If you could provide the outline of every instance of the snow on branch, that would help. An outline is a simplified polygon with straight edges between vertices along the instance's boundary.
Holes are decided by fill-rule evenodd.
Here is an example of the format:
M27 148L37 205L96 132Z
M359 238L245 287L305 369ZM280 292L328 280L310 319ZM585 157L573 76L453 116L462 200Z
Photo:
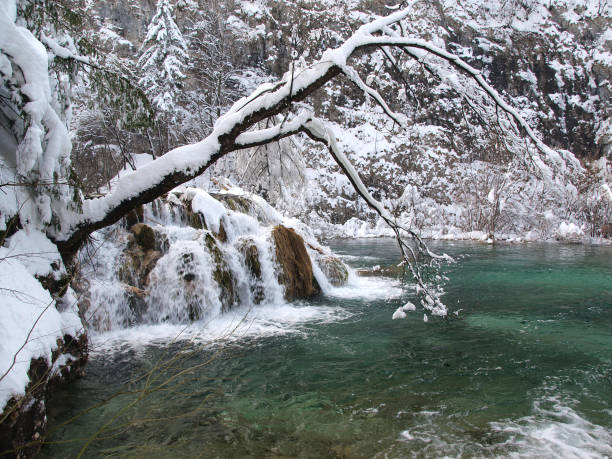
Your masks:
M388 106L386 102L379 93L364 82L354 68L348 65L342 65L341 67L344 75L351 81L368 96L372 97L388 116L401 127L405 128L407 125L404 115L392 111Z
M358 173L350 161L338 146L334 134L323 121L313 118L305 123L302 130L312 139L325 144L336 162L345 174L357 192L371 208L375 210L394 232L399 245L402 256L402 265L407 266L417 285L417 294L420 298L422 306L432 314L445 317L449 311L441 300L442 291L434 285L428 283L420 267L419 256L425 256L435 261L445 260L454 261L447 254L439 255L431 252L418 235L414 231L403 228L395 221L384 206L371 195L361 180ZM415 248L408 244L403 237L405 232L414 240Z
M237 149L243 149L255 147L277 141L285 137L299 133L305 124L312 119L312 113L304 111L293 119L272 127L260 130L246 132L237 137L235 142Z
M418 287L418 295L424 308L434 315L447 316L447 309L440 299L441 292L433 286L428 284L419 266L419 255L424 255L434 260L440 260L453 261L447 254L439 255L432 252L414 231L401 227L390 214L384 206L370 194L353 165L338 145L332 130L328 128L324 121L313 117L311 113L304 111L290 121L265 129L245 133L236 138L236 145L242 148L248 148L265 144L302 131L312 139L325 145L336 162L347 177L357 192L366 202L394 231L399 242L402 255L402 264L408 267ZM403 240L403 234L408 234L414 242L414 248Z
M67 48L61 45L55 40L47 35L43 32L41 32L41 41L57 56L64 59L68 59L73 60L86 65L93 65L89 57L79 55Z
M358 192L391 226L398 233L404 230L396 226L386 209L371 197L351 164L337 147L333 138L320 122L315 121L306 111L290 119L289 113L312 93L340 74L344 74L366 94L374 99L388 116L401 126L403 119L392 111L377 91L367 85L347 62L356 50L378 49L392 46L407 51L414 57L422 53L434 55L446 61L475 80L478 85L500 109L510 115L545 156L562 170L566 170L566 163L571 163L577 170L580 166L576 159L570 156L563 157L542 142L516 110L509 106L493 88L485 81L480 72L449 52L423 40L400 36L389 27L409 15L410 7L363 25L338 48L325 50L320 60L310 66L288 71L278 83L262 85L249 96L236 101L228 112L217 120L209 136L197 143L177 148L131 173L121 177L107 196L83 201L83 212L69 211L61 218L61 228L51 235L65 252L75 252L90 232L115 222L137 205L149 202L179 185L203 173L210 165L229 152L272 142L302 131L319 141L324 141ZM286 121L271 128L255 131L250 131L257 123L283 114ZM544 171L548 167L535 153L533 161ZM422 244L411 234L419 251L430 257L436 255L420 249ZM407 254L411 249L407 246L402 248ZM438 305L432 300L434 310Z
M497 106L509 115L524 131L537 147L556 167L563 174L568 173L568 164L577 171L583 171L580 163L574 156L565 152L560 153L547 146L535 133L517 110L510 106L493 87L489 85L482 75L481 71L477 70L455 55L424 40L400 36L389 27L384 27L384 32L390 36L370 37L369 45L400 47L409 50L419 49L443 59L472 78L477 84L494 102ZM552 172L544 162L536 155L531 158L544 176L550 179ZM419 55L412 52L411 56L420 61Z

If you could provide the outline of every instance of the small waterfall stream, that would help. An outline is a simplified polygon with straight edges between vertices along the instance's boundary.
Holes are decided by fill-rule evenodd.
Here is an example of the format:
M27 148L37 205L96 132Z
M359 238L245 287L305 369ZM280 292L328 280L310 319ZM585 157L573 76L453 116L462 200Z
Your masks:
M118 330L141 324L184 324L201 320L210 320L238 307L248 308L284 304L289 298L279 275L278 249L275 244L273 234L277 225L292 227L303 240L302 244L310 260L312 282L323 292L327 292L338 279L327 279L340 271L345 281L349 274L344 264L318 243L308 227L294 219L285 219L261 198L237 190L212 196L198 188L182 188L145 206L133 216L96 235L103 244L83 259L86 306L82 308L90 328L96 331ZM329 271L330 259L334 269Z

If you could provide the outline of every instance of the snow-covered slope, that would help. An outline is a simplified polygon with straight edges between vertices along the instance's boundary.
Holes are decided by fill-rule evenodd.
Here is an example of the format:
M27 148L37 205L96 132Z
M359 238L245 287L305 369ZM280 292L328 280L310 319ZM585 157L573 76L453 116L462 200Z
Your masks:
M457 88L470 82L428 65L439 62L428 58L397 61L395 70L382 53L364 56L356 63L364 78L386 96L393 109L403 111L411 121L408 129L398 132L380 109L343 81L331 85L311 101L316 109L335 121L335 135L374 196L381 199L405 223L433 237L464 237L488 239L489 235L524 240L608 235L611 204L604 191L610 185L610 166L605 160L591 164L592 159L610 155L610 77L612 68L610 27L612 20L610 5L589 1L517 2L446 2L414 2L405 33L409 36L424 38L455 53L480 70L490 83L512 103L550 146L571 151L590 165L585 175L551 181L537 175L529 161L524 161L524 146L508 139L484 101L479 106L458 93ZM322 236L359 236L389 233L357 196L326 151L306 143L299 146L308 165L306 186L280 197L279 206L292 213L310 213ZM262 21L266 24L268 49L286 57L283 45L294 28L309 30L307 35L299 35L295 53L306 59L317 55L321 46L338 42L351 29L385 9L375 1L368 10L349 2L314 2L299 21L296 9L271 3L283 20L274 28L264 14L252 13L252 1L240 3L245 22L254 26ZM563 230L571 225L576 231Z
M347 80L337 80L308 99L317 114L331 120L340 145L353 161L370 191L407 224L435 237L509 237L526 239L607 235L611 204L604 191L610 180L607 162L594 164L585 175L548 180L538 176L529 158L529 146L504 132L506 125L498 126L496 110L462 76L456 76L438 60L420 54L396 58L393 63L381 52L359 56L352 62L366 82L381 92L393 110L406 114L409 127L400 132L380 109ZM425 39L457 55L482 72L483 76L515 107L549 146L574 153L588 163L611 154L612 136L610 93L612 6L594 0L462 1L447 0L438 2L415 1L404 31L407 36ZM214 58L224 70L202 79L197 64L186 70L185 92L191 98L221 90L226 100L216 99L219 109L266 78L275 79L289 69L292 62L313 62L327 47L336 47L360 25L390 11L384 2L326 1L291 2L264 0L221 3L212 9L195 0L176 3L176 20L189 46L190 59L201 62ZM216 165L207 178L225 174L246 188L265 194L275 206L290 215L309 214L321 236L383 234L387 231L358 197L327 152L303 139L285 140L278 146L237 153ZM134 16L115 20L118 33L131 39L137 48L143 39L148 16L154 13L125 0L97 5L101 19L113 20L113 11L127 11ZM206 125L215 114L209 99L191 107L183 123ZM577 231L565 232L561 226L574 225ZM216 36L209 47L201 39Z

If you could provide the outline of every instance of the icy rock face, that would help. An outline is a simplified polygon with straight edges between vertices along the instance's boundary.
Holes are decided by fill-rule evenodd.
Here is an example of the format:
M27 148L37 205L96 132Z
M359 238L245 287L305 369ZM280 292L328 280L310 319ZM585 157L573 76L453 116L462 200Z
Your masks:
M208 319L238 307L295 300L316 294L329 285L341 285L348 280L347 266L316 242L309 229L295 220L285 220L261 198L236 189L226 193L209 194L198 188L182 187L144 207L142 219L152 224L136 223L126 231L126 226L135 221L126 219L103 233L110 241L108 250L100 250L92 261L97 267L98 278L83 281L82 314L93 329L101 331L128 327L136 324L165 322L180 323Z

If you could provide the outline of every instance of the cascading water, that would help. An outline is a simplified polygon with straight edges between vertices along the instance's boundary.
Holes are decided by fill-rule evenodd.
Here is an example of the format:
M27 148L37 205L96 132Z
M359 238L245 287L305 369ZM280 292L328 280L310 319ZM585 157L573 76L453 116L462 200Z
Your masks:
M170 245L169 251L158 262L151 274L151 288L147 300L147 311L145 317L146 321L155 323L167 321L179 323L217 315L221 312L220 290L213 278L212 267L214 262L201 240L202 235L195 240L180 240Z
M87 300L90 306L85 315L91 328L98 331L118 330L139 324L184 323L213 319L234 308L242 307L247 309L285 304L285 291L279 280L279 267L272 235L273 226L283 224L295 227L307 242L306 248L311 260L314 280L324 293L332 286L318 263L325 252L317 243L309 228L294 220L284 219L261 198L243 193L218 195L219 201L200 189L186 188L170 193L166 199L156 201L144 207L140 218L146 225L132 227L132 234L119 224L99 234L104 240L103 245L83 263L92 269L85 273L89 283Z

